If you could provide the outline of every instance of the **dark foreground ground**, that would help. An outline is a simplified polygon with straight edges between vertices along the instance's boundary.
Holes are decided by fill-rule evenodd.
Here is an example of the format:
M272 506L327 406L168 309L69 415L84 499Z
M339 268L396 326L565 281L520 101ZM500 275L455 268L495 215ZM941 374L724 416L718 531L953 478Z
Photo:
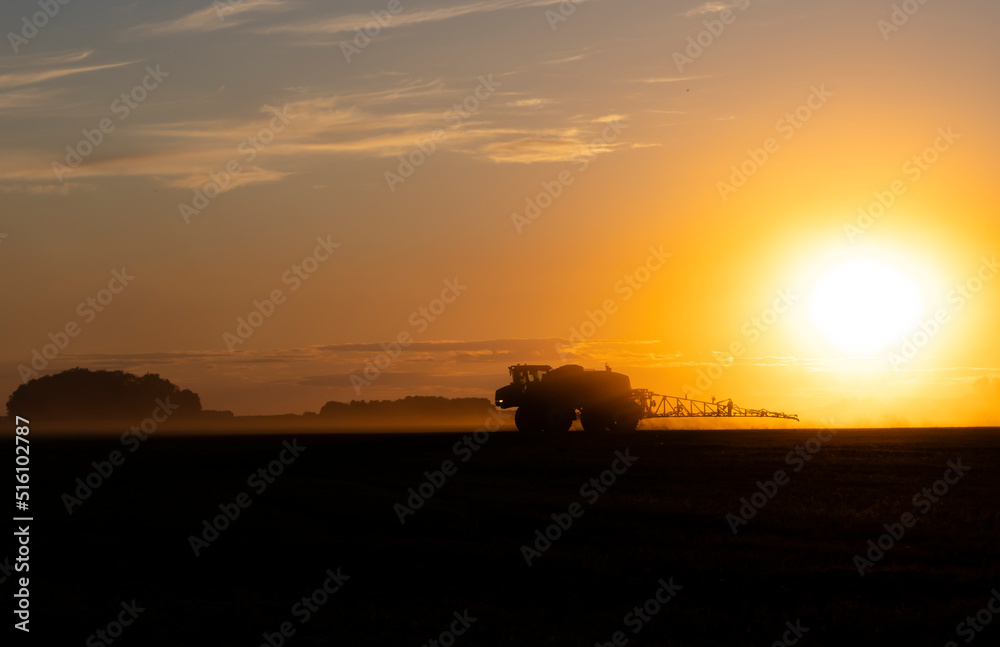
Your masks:
M126 449L117 440L33 439L31 637L35 644L99 645L98 629L117 634L123 601L145 609L112 642L116 645L427 645L596 645L614 640L630 645L775 645L939 645L975 636L976 644L1000 644L1000 620L978 633L957 626L984 608L1000 582L1000 433L996 430L842 430L796 473L785 456L817 431L641 431L631 434L536 436L497 432L464 463L452 448L465 434L295 435L197 438L154 435L69 515L61 499L115 449ZM918 521L861 577L853 560L907 511ZM403 525L394 508L449 458L458 469ZM780 469L790 477L735 536L726 518ZM196 558L189 539L243 491L252 501ZM584 513L529 566L520 550L574 502ZM280 457L284 441L293 438L306 449L263 490L247 477ZM930 507L912 497L944 477L949 460L972 468ZM580 486L612 467L618 450L637 458L602 494ZM314 596L314 612L296 604L313 594L336 569L349 578L335 594ZM644 618L633 613L671 579L681 587L667 604L648 603ZM477 619L461 636L447 634L458 612ZM0 586L8 615L16 587L9 576ZM800 640L785 624L809 628ZM9 534L5 550L13 563L14 547ZM280 637L282 623L295 634Z

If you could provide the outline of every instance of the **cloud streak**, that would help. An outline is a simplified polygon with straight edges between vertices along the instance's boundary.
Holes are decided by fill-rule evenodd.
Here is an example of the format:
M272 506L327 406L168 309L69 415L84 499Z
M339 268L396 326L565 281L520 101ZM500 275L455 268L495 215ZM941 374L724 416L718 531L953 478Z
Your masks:
M132 64L137 61L128 61L123 62L83 67L61 68L29 72L0 74L0 90L7 90L40 83L68 76L115 68Z
M439 22L474 14L489 13L504 10L546 6L557 4L562 0L481 0L454 6L449 6L427 9L412 10L405 6L402 12L391 17L391 21L381 29L404 27L425 23ZM355 13L324 20L320 19L267 27L257 29L258 33L283 33L304 34L347 35L373 21L371 13Z
M231 3L220 0L204 8L173 19L143 24L131 28L125 31L127 36L140 37L174 35L186 33L207 33L230 28L246 23L253 14L266 12L283 11L291 8L292 4L278 0L239 0Z
M691 9L683 14L686 17L693 17L717 13L727 10L738 8L745 10L750 5L750 0L740 0L731 2L717 1L712 1L706 2Z

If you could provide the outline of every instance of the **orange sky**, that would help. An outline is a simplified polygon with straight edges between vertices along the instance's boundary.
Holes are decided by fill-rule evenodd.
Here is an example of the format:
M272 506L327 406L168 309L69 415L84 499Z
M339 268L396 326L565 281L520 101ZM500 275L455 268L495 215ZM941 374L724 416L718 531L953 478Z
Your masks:
M0 322L0 393L16 389L34 355L67 329L76 331L38 373L78 366L155 372L201 394L204 406L243 414L315 411L327 400L386 398L415 394L492 396L512 362L610 364L640 386L672 395L694 390L749 406L796 411L815 424L998 424L1000 283L989 274L1000 245L995 178L1000 50L995 34L1000 7L974 2L926 3L906 18L888 2L690 2L503 0L441 3L246 1L67 4L30 38L21 33L37 5L18 1L0 8L8 39L0 59L0 254L7 310ZM919 296L919 311L901 319L881 347L860 352L868 326L845 349L832 339L852 323L814 324L808 305L831 298L815 288L826 274L859 257L892 267ZM412 341L368 384L360 384L367 364L401 335ZM947 320L925 338L919 334L942 308ZM237 330L261 303L260 326ZM913 357L899 363L904 343L917 339ZM862 217L879 195L890 205ZM847 304L857 319L871 308ZM135 277L111 283L115 271Z

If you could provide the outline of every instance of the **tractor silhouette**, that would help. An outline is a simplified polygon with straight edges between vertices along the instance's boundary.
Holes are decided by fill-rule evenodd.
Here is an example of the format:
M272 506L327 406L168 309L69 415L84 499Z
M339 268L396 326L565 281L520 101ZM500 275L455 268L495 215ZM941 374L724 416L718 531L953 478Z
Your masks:
M640 419L676 417L766 417L798 420L797 415L759 409L748 409L735 405L731 399L706 401L655 394L648 389L633 389L628 376L613 371L605 364L605 370L586 370L578 365L567 365L553 369L550 365L525 365L510 366L511 383L495 391L495 405L503 409L517 407L515 422L517 430L527 432L566 432L578 416L585 431L635 431Z
M496 391L496 407L505 408L517 407L515 423L519 431L568 431L579 410L581 423L586 431L634 431L644 414L642 405L637 401L628 376L612 371L607 366L604 371L586 370L580 365L566 365L555 369L547 365L517 365L509 367L512 383Z

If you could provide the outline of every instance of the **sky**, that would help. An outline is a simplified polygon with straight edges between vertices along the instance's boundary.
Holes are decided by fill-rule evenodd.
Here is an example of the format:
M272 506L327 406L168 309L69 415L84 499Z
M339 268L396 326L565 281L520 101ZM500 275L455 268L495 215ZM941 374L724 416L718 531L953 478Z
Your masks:
M0 9L0 260L5 308L0 324L0 393L11 393L22 381L75 366L156 373L200 394L204 407L253 414L317 411L327 401L428 395L492 397L515 363L608 365L657 393L733 399L742 406L797 412L812 424L1000 424L1000 294L996 172L1000 5L980 2L870 2L567 0L375 0L323 3L288 0L46 3L11 0Z

